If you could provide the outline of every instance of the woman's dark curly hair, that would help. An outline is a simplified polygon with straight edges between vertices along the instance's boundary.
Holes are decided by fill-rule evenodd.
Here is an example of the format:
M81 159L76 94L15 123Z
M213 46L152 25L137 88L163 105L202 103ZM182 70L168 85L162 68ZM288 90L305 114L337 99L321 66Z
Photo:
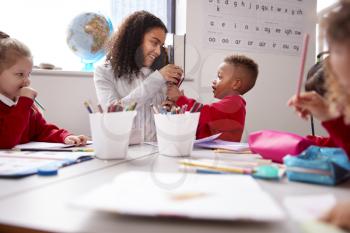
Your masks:
M120 26L117 32L111 38L107 45L107 51L106 62L111 64L114 73L116 78L119 78L124 75L130 79L131 79L133 73L137 75L139 73L143 63L140 59L143 59L143 56L141 47L144 35L154 28L162 28L166 34L167 33L167 29L163 22L157 17L146 11L137 11L127 17ZM163 67L166 60L163 47L161 54L154 62L151 68L154 70Z

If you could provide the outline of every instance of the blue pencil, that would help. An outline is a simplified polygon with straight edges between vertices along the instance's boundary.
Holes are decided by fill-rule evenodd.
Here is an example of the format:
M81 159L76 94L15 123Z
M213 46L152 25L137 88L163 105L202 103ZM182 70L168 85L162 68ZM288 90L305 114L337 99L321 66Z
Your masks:
M207 169L202 169L196 168L196 173L203 174L229 174L226 172L218 171Z

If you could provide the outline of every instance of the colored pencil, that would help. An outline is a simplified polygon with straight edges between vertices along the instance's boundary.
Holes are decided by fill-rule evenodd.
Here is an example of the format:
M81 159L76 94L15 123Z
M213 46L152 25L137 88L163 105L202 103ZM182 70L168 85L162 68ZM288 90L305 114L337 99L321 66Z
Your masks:
M40 104L40 102L36 99L34 99L34 101L38 107L40 107L43 111L47 111L46 110L43 106L44 105Z
M300 67L299 72L300 70L299 77L297 87L297 91L296 96L299 97L300 95L302 84L303 83L304 71L307 54L309 38L309 35L306 33L304 36L303 42L303 46L302 50L301 59Z

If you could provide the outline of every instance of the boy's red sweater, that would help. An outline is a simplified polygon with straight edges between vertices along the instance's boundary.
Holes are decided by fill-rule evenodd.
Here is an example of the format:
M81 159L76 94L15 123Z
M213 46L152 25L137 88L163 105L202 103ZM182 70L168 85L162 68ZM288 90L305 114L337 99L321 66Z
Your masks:
M199 123L197 129L196 138L198 139L210 136L215 134L222 133L219 139L238 142L240 141L242 136L245 122L245 118L246 112L245 108L246 104L245 100L239 95L232 95L226 97L215 103L211 104L204 105L200 112ZM180 96L176 103L176 104L181 107L186 104L188 105L187 110L191 109L191 108L196 101L194 99L190 99L184 96Z
M335 119L327 121L322 122L323 127L328 131L330 138L335 145L342 148L347 154L350 159L350 125L346 125L344 121L343 116L342 116Z

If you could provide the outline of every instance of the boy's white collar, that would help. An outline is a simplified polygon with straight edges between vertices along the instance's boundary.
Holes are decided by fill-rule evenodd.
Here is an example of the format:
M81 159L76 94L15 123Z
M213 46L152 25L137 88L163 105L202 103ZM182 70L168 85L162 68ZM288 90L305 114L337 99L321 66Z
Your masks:
M1 94L0 95L0 101L7 105L7 106L11 107L17 104L18 99L15 100L17 101L14 101L7 97Z

